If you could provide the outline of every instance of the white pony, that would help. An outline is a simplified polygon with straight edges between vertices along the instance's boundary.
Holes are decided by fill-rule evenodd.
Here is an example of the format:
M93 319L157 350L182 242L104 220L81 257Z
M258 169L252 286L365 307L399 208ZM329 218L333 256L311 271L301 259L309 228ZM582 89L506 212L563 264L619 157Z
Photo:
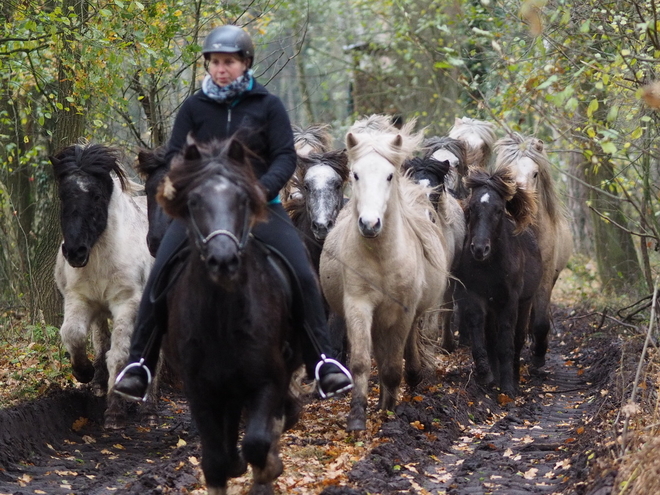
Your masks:
M367 393L372 350L378 367L380 386L379 408L391 410L395 406L402 377L405 357L405 380L412 388L422 380L424 351L418 319L428 312L437 311L442 304L448 280L447 257L450 249L443 233L444 219L438 217L427 196L427 189L413 182L401 173L401 165L421 143L423 135L411 133L415 123L411 121L399 130L390 125L367 126L376 120L372 117L356 123L349 131L346 137L352 184L352 197L340 213L335 226L328 234L321 257L320 276L324 293L331 308L346 319L350 354L350 366L355 382L347 424L347 431L364 430L366 426Z
M138 306L152 262L146 241L148 224L145 199L140 198L140 205L125 188L129 186L123 171L117 162L118 154L115 150L98 144L69 146L51 158L61 201L61 223L63 242L57 254L55 270L55 282L64 299L64 320L59 333L70 356L74 377L82 383L92 382L96 394L101 395L111 389L118 373L126 363ZM124 402L115 394L108 394L104 426L112 428L120 427L124 419ZM94 365L90 362L86 350L90 330L96 355ZM155 413L155 401L152 396L149 413ZM111 334L108 325L109 317L113 320Z
M519 185L537 195L538 209L533 226L541 252L543 267L542 279L534 300L530 322L533 343L532 352L532 364L536 367L544 366L550 327L550 303L552 290L561 271L565 268L573 250L573 240L566 211L555 190L551 172L551 165L547 157L542 140L532 137L525 137L518 133L514 133L495 142L496 159L495 170L505 168L511 170Z
M449 131L448 136L452 138L457 139L465 143L467 150L466 162L468 167L478 167L486 170L489 164L494 143L496 138L494 126L491 122L465 117L461 118L456 118L454 125Z

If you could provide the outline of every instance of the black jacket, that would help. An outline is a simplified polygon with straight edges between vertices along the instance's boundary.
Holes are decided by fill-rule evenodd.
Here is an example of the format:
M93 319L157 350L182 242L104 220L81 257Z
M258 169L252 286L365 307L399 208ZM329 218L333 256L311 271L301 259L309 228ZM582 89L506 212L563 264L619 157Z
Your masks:
M268 200L273 200L292 175L296 166L296 156L291 125L286 110L278 97L269 93L265 87L254 80L253 87L239 98L228 104L217 102L209 98L200 90L186 100L177 114L165 158L169 164L174 155L184 148L189 132L199 142L207 142L215 138L222 140L232 136L240 130L238 137L259 159L252 161L253 170L266 190Z

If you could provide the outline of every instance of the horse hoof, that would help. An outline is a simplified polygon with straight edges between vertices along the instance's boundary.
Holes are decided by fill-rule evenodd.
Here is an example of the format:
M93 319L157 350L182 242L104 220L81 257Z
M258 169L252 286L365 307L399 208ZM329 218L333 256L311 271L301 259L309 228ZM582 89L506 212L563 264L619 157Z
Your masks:
M88 383L92 381L94 377L95 371L94 367L89 361L83 365L75 366L72 367L72 372L77 381L81 383Z
M476 373L475 378L478 384L482 386L488 386L494 384L495 380L492 371L488 371L487 373Z
M539 369L544 367L545 365L545 356L540 356L532 355L531 363L534 368Z
M275 493L273 487L271 483L264 484L254 483L251 487L248 493L250 495L274 495Z
M122 415L106 415L104 422L104 429L109 430L119 430L125 428L126 424L126 418Z
M346 430L348 432L362 431L366 430L366 420L361 418L348 418Z
M237 456L229 466L227 472L227 476L231 478L235 478L240 476L244 474L247 470L247 463L240 451Z

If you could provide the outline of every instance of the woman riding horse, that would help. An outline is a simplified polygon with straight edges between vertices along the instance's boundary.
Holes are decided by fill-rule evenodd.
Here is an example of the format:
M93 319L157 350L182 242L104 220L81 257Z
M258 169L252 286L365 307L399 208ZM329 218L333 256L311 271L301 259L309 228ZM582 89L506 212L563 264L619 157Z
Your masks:
M308 339L303 339L303 356L309 377L315 377L322 398L348 391L354 384L347 369L335 360L327 357L329 350L327 322L318 279L312 268L305 248L288 216L281 205L278 194L294 172L296 165L296 155L291 125L282 101L254 79L251 68L254 58L254 45L248 33L236 25L226 25L213 29L204 41L202 51L207 72L201 90L187 99L177 114L165 158L167 163L185 147L188 134L200 142L239 136L253 154L250 161L254 172L266 192L269 213L268 220L255 226L252 234L279 252L289 263L298 280L303 300L301 311ZM157 363L160 345L165 329L150 295L162 272L188 239L183 221L174 220L170 225L159 247L154 265L142 297L130 351L129 364L117 378L114 389L116 393L133 400L144 400Z

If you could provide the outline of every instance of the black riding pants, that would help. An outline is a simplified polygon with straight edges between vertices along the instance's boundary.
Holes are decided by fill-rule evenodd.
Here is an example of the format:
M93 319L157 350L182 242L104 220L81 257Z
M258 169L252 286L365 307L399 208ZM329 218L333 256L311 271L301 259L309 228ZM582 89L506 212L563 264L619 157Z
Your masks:
M297 276L304 301L302 309L304 316L307 335L302 336L303 357L308 373L312 372L322 353L331 356L326 316L318 278L312 267L307 251L290 219L280 203L267 205L270 212L269 219L265 222L255 225L252 232L254 236L279 251L287 260ZM165 296L155 302L152 292L164 268L173 257L189 241L185 225L182 221L175 219L168 228L158 249L154 264L144 290L131 343L129 362L138 362L142 357L151 371L155 370L161 343L167 322L158 320L158 314L166 314Z

